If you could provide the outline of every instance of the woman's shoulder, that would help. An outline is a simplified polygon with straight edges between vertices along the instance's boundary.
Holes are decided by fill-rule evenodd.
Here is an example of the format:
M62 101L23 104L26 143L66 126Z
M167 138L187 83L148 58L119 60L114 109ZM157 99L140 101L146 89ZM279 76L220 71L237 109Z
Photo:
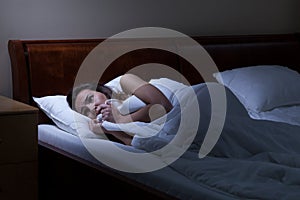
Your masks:
M159 85L169 88L170 90L174 90L181 89L187 87L187 85L183 83L172 79L166 78L160 78L156 79L152 79L148 82L154 85Z

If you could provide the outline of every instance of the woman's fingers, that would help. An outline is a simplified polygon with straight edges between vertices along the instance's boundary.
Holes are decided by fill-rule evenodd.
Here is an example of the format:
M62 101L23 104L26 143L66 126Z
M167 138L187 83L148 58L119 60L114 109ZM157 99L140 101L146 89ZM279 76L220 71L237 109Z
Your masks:
M112 121L113 117L112 111L111 107L106 107L108 108L105 108L101 110L102 118L103 120Z
M99 107L100 107L100 111L107 108L111 107L111 105L105 104L100 104Z
M113 123L120 121L118 120L122 117L118 109L112 104L101 104L100 107L100 112L102 115L102 120L105 120L111 122L115 122Z
M112 112L112 108L107 108L103 109L99 112L104 115L106 113L111 113Z

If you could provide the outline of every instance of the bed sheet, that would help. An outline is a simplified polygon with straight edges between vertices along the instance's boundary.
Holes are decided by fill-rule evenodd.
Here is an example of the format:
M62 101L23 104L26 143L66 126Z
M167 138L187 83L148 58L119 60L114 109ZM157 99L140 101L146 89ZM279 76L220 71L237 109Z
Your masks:
M97 160L92 156L90 154L87 150L83 145L81 141L78 137L63 130L59 128L55 125L45 124L39 124L38 127L38 141L54 147L72 154L73 155L87 160L94 163L97 163Z

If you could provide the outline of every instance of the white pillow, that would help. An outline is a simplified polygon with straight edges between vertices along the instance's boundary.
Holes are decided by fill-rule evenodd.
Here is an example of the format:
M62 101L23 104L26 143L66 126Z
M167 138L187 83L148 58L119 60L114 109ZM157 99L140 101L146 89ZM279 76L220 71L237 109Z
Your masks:
M248 111L255 112L262 112L274 109L283 106L288 106L293 105L300 104L300 74L297 72L286 67L277 65L261 65L257 66L252 66L230 70L213 74L219 83L223 84L231 90L245 107Z
M120 84L120 80L122 76L119 76L115 78L105 84L105 86L106 86L112 89L113 91L114 92L118 92L116 93L121 92L123 91L121 86Z
M33 97L34 101L36 102L38 106L58 127L67 132L80 137L89 138L93 138L106 139L106 135L98 135L90 131L88 123L90 119L87 117L76 112L70 108L66 100L66 96L60 95L55 95L53 96L48 96L37 98L39 97Z

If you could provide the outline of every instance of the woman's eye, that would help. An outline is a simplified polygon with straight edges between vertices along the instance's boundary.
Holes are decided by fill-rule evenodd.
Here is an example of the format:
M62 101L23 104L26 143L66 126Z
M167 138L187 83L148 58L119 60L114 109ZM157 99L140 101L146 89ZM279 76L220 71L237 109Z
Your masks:
M90 95L88 98L88 103L92 103L94 100L94 95Z

